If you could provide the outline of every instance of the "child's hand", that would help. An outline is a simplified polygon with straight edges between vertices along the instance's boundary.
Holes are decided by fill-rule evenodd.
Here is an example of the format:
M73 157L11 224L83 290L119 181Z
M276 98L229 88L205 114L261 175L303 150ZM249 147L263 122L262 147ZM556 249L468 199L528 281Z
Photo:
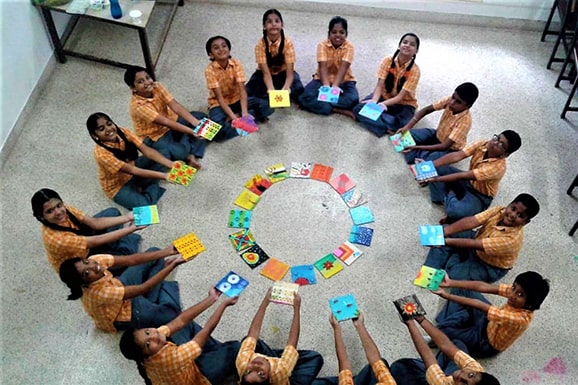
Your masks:
M211 287L209 291L208 296L210 298L214 301L216 302L221 295L222 293L215 288L216 287Z
M169 266L174 269L175 268L179 265L186 262L186 260L180 255L176 255L178 256L172 256L168 258L165 259L165 265L168 266Z
M295 294L294 292L294 297L293 306L295 310L299 310L301 305L301 298L300 294L296 292Z
M329 320L330 323L334 330L335 329L339 329L341 326L337 320L332 313L330 313Z
M125 215L126 219L126 223L130 224L130 223L134 221L134 215L132 211L129 212Z
M360 312L358 317L353 319L352 321L355 327L365 326L364 325L364 318L363 313Z
M265 302L269 303L271 300L272 287L270 287L265 294L264 299L263 297L263 302Z
M384 101L380 103L377 104L380 104L383 108L384 106L384 112L388 110L388 108L386 104L385 105L385 101Z
M442 289L438 289L436 290L431 290L432 293L437 295L443 298L445 298L445 296L446 292Z
M440 287L445 288L452 287L452 281L446 273L441 283L440 282Z
M402 135L406 132L410 130L409 126L407 125L406 125L402 127L396 131L396 134L402 134Z
M224 306L228 307L234 305L238 302L239 298L239 296L234 296L236 297L228 297L222 302Z

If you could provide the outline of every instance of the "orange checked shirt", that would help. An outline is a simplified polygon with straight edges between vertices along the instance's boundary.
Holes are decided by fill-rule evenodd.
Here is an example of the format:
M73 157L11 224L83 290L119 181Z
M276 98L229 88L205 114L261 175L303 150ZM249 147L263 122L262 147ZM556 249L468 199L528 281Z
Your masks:
M87 256L89 251L85 237L71 232L62 231L53 229L44 225L42 227L42 236L45 249L47 253L48 261L58 274L61 263L68 259L79 257L83 258ZM85 214L81 211L71 206L65 205L66 209L80 221L84 221ZM68 218L66 222L60 226L73 228L79 230Z
M474 238L482 241L484 250L476 250L478 257L484 262L492 266L504 269L508 269L512 268L522 247L523 241L523 226L518 226L514 227L508 226L501 226L497 224L503 217L504 206L496 206L475 215L476 220L482 225Z
M220 88L224 99L228 106L240 100L241 96L239 87L240 87L239 83L244 84L246 78L242 64L239 59L229 59L227 66L223 68L215 61L211 62L207 67L205 71L205 75L207 86L209 92L208 105L210 109L220 105L213 89Z
M279 68L275 69L275 71L271 71L271 74L274 75L278 73L286 70L286 64L294 64L296 61L295 51L293 43L286 35L284 40L283 58L284 56L283 65ZM259 65L267 64L265 45L263 38L261 38L256 45L255 50L256 63ZM277 39L277 41L273 42L267 38L268 42L269 51L272 57L277 56L280 48L281 38Z
M396 66L394 69L390 68L392 57L385 57L381 63L377 72L378 79L386 79L389 72L392 71L394 76L394 84L391 92L387 93L384 86L381 96L386 100L394 97L398 94L397 89L399 80L405 75L406 79L402 89L408 91L400 104L407 105L417 108L418 106L416 95L416 91L420 76L420 71L419 67L415 62L409 72L406 72L406 67L410 62L405 63L404 65L400 65L396 58Z
M317 62L327 62L328 78L329 82L333 84L335 78L343 61L353 64L354 54L354 47L347 39L340 47L335 48L330 41L327 39L318 44L317 49ZM352 81L356 80L352 74L351 65L350 65L343 79L343 82ZM320 80L319 69L318 69L314 76L314 79Z
M381 359L372 364L371 366L377 381L376 385L396 385L396 383L385 364ZM353 376L351 370L343 370L339 372L338 385L354 385Z
M504 351L518 339L528 328L533 318L533 312L526 309L515 308L507 304L502 307L491 306L487 314L489 322L487 328L487 333L490 344L497 350ZM498 295L505 297L509 297L513 288L506 284L499 284Z
M151 140L156 141L170 129L153 121L160 115L165 117L170 120L177 121L178 115L168 107L168 103L174 99L167 89L158 82L153 82L153 98L147 98L134 94L130 98L129 111L136 134L143 139L148 136Z
M452 376L446 376L442 369L437 363L428 367L426 373L426 380L429 385L454 385L455 383ZM460 369L467 369L478 372L483 372L484 370L482 366L470 356L464 352L460 350L455 355L453 359Z
M145 370L153 385L211 385L207 378L203 376L195 363L195 359L201 355L202 350L196 341L192 340L184 344L178 346L171 342L167 342L157 353L145 359L144 364ZM168 337L170 336L170 330L166 325L158 328L158 331Z
M451 95L436 102L432 105L435 111L444 109L444 111L439 121L436 133L438 140L442 143L449 139L454 142L450 148L453 150L460 150L464 148L466 144L468 134L472 124L471 114L469 108L455 115L447 106L451 99Z
M269 380L272 385L289 385L289 378L297 362L298 356L297 350L291 345L286 346L281 357L282 358L274 358L255 353L256 339L248 336L242 343L236 359L236 366L239 377L242 377L246 371L249 363L258 356L262 357L268 360L271 367Z
M498 186L500 181L505 174L506 170L506 158L490 158L484 159L487 149L487 145L488 141L484 140L479 140L467 146L462 150L467 157L471 156L469 168L473 172L476 179L470 182L473 188L485 195L495 197L498 191Z
M107 197L112 199L119 191L133 176L120 170L127 163L115 157L113 153L99 145L95 145L94 156L97 163L99 175L99 179L101 187ZM128 141L132 142L137 148L141 147L143 143L141 139L127 129L118 127L124 134ZM119 142L114 144L106 143L107 146L123 150L125 150L126 144L119 137ZM130 162L134 166L134 161Z
M83 294L81 300L85 310L94 321L97 328L106 332L116 332L114 325L114 321L125 322L131 322L132 309L130 300L123 299L125 291L124 286L118 278L114 278L108 270L105 270L104 276L96 281L92 282L85 288L83 288ZM111 267L114 263L114 256L105 254L98 254L88 258L95 260L105 269Z

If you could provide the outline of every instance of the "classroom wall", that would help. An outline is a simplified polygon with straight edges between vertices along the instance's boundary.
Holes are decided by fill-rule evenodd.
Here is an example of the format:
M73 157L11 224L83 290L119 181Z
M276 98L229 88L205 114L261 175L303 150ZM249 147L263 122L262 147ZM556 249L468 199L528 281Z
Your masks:
M0 168L10 146L5 144L13 130L15 135L9 139L14 139L18 132L21 115L28 102L36 97L40 91L43 75L48 76L55 63L51 44L39 10L28 0L0 0L0 18L2 22L2 58L0 65L2 76L0 83L1 92L0 96L2 123L0 130ZM305 0L315 2L337 3L399 9L480 16L486 16L533 20L546 20L553 0ZM68 15L54 14L58 30L62 31L68 20Z

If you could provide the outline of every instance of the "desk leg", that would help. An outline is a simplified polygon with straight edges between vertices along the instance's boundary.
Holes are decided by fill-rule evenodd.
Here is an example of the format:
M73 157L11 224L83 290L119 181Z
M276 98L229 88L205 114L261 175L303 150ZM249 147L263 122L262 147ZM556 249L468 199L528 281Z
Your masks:
M155 67L152 61L151 56L150 48L148 43L148 39L146 34L146 30L143 28L139 28L138 31L144 58L146 68L149 74L152 78L156 80L155 72L154 71Z
M64 54L62 45L56 29L52 15L50 10L44 7L40 7L52 41L54 46L55 54L57 58L60 63L65 63L67 59Z

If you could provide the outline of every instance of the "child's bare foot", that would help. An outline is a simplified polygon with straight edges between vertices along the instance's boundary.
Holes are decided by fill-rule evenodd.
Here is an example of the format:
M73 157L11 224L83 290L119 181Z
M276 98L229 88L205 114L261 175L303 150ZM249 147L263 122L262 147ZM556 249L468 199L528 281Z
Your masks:
M194 157L193 155L189 155L186 162L187 164L188 165L197 169L197 170L201 170L202 168L202 166L198 158Z
M333 108L332 111L349 117L355 121L356 119L355 114L350 110L341 109L337 108Z
M441 225L446 224L447 218L447 216L442 217L439 221L440 226Z

